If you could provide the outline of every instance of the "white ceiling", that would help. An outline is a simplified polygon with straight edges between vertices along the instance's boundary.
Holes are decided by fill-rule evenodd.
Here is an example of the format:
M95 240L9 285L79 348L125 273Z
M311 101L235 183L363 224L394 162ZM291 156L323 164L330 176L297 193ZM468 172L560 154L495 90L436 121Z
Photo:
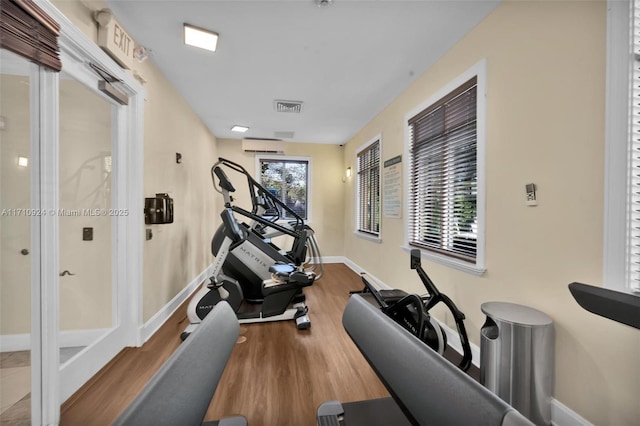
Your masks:
M137 43L151 50L150 57L217 138L274 138L274 132L295 132L290 141L342 144L346 142L442 55L495 8L500 0L442 0L378 0L335 0L330 7L318 8L314 0L156 1L107 0L107 4ZM182 41L183 22L220 33L218 51L214 53L184 45ZM301 114L274 112L275 99L304 101ZM251 127L247 133L241 134L229 131L235 123Z

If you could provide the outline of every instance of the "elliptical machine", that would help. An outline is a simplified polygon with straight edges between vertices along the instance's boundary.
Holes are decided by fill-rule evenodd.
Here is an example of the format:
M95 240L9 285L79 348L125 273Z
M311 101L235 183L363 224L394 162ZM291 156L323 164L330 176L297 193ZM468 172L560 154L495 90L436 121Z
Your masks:
M322 259L313 229L304 223L304 219L260 184L241 165L220 157L218 161L212 168L214 189L222 194L225 202L236 214L247 219L249 223L241 223L242 229L247 231L246 242L235 247L228 255L222 267L224 273L237 279L240 283L246 300L253 303L260 303L263 298L261 287L263 281L271 278L269 267L275 263L290 263L307 272L314 272L318 281L322 274ZM244 176L247 182L252 206L251 212L231 203L233 197L225 198L224 188L218 188L214 174L217 169L223 174L223 166ZM211 246L212 254L218 257L218 252L225 237L225 227L223 223L214 234ZM292 237L292 242L288 250L284 250L272 243L272 239L281 235ZM285 213L289 221L283 224Z
M415 269L427 291L427 295L421 297L415 294L409 294L402 290L397 289L389 290L379 290L362 276L365 287L360 293L371 293L383 312L442 356L447 346L446 334L442 328L428 312L439 303L443 303L453 315L463 351L462 358L457 367L466 372L471 365L472 355L470 346L464 323L465 316L448 296L440 292L421 266L420 250L414 248L411 252L410 269Z
M312 285L316 277L314 271L305 271L301 260L297 265L279 251L277 247L263 240L246 224L239 224L234 215L234 211L238 210L255 221L262 223L266 220L231 204L232 200L231 194L235 189L224 172L219 166L224 160L220 159L212 168L212 178L215 186L215 178L219 178L219 186L225 202L225 208L221 214L222 224L214 236L212 243L212 252L216 257L210 282L204 285L191 299L187 311L190 324L181 335L182 340L186 339L190 334L219 301L226 300L230 305L241 323L246 323L289 320L295 320L298 329L307 329L311 326L302 288ZM246 283L246 273L250 272L250 278L263 275L262 269L268 271L268 277L259 281L259 296L250 301L245 294L244 288L251 289L255 293L255 283ZM306 231L303 235L294 234L294 241L306 241ZM296 259L305 259L305 249L298 249ZM232 258L239 267L229 269L228 265ZM252 265L244 265L243 260L248 260ZM297 229L304 231L303 222ZM288 236L297 231L287 230ZM280 226L274 223L270 226Z

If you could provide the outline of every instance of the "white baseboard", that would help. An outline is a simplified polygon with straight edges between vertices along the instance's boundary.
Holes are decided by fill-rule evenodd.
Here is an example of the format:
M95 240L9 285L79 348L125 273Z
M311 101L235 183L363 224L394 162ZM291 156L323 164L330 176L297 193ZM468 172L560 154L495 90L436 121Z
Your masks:
M59 343L61 348L72 347L80 347L87 346L94 342L112 329L104 328L102 329L72 330L67 330L59 332ZM4 352L23 351L31 349L31 334L14 334L12 335L4 335L0 336L0 351Z
M10 352L19 351L30 350L31 346L31 334L13 334L9 335L0 335L0 352Z
M322 262L325 263L329 264L330 263L346 263L346 259L342 256L323 256L322 258Z
M591 423L569 408L554 398L552 398L551 405L551 426L593 426Z
M551 404L551 426L593 426L592 424L566 406L556 399L552 397ZM440 321L436 319L444 330L447 336L447 341L450 346L459 353L462 354L462 348L457 330L452 329ZM368 273L362 268L346 257L343 261L348 267L358 274L366 273L367 278L374 282L377 286L383 289L390 289L391 287L376 277ZM479 368L480 364L480 348L476 345L470 343L472 354L472 363Z
M141 332L142 342L146 342L165 322L188 297L199 288L200 284L204 281L212 274L213 264L211 264L195 278L167 304L142 326Z

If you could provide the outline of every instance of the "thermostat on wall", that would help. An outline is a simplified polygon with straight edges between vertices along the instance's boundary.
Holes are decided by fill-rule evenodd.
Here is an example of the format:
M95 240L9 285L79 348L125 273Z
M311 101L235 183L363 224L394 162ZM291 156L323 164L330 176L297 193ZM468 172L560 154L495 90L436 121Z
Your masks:
M535 184L531 183L525 185L526 191L526 204L529 206L536 206L537 204L536 192L536 188Z

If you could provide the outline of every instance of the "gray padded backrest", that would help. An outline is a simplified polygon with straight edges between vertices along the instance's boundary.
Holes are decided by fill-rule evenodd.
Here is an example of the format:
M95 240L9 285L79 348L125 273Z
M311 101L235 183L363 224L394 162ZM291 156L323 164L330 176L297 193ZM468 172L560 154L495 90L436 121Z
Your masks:
M185 425L201 425L216 388L239 334L239 323L233 311L226 302L221 302L216 305L195 330L158 370L140 394L117 419L114 424L135 426L154 425Z
M533 425L527 419L491 392L432 350L425 344L404 329L359 295L352 295L343 316L343 325L348 333L392 395L412 422L422 425L502 425L504 420L510 425Z

